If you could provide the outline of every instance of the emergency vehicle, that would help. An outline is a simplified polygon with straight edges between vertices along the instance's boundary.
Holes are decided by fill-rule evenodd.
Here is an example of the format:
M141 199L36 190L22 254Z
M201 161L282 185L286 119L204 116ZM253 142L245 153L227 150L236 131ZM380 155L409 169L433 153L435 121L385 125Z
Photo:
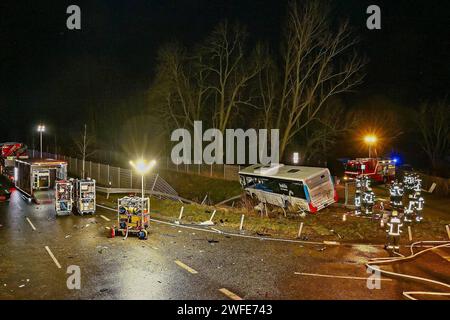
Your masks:
M15 159L14 178L16 188L26 195L30 200L33 199L38 202L39 195L42 194L46 200L48 197L48 191L54 190L57 180L67 180L67 162L53 159L25 159L23 160Z
M372 181L382 183L389 183L395 179L395 161L390 159L370 158L359 158L352 160L348 160L345 166L344 181L353 180L358 176L365 176L369 177Z
M5 175L10 181L14 181L14 161L17 159L28 159L27 148L25 144L17 142L6 142L0 144L0 170L1 174Z

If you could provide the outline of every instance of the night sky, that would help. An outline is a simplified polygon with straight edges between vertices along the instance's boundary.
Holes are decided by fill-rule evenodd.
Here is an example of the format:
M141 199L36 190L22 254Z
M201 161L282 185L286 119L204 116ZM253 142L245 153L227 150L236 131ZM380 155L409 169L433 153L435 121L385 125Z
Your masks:
M89 109L144 92L152 80L155 64L155 55L159 46L168 41L176 39L189 46L201 41L220 20L237 20L248 27L252 41L266 40L277 50L286 8L286 1L236 0L208 1L105 0L101 1L1 1L0 8L0 74L1 140L29 140L36 124L42 120L51 128L59 130L82 123ZM362 104L371 96L382 96L399 104L415 106L423 101L443 97L448 93L450 74L449 54L450 46L450 1L374 1L348 0L332 1L335 19L348 19L362 41L358 50L368 57L367 78L356 94L349 97L352 104ZM82 31L70 31L66 29L66 7L71 4L80 5L82 13ZM382 11L382 30L366 30L366 7L371 4L378 4Z

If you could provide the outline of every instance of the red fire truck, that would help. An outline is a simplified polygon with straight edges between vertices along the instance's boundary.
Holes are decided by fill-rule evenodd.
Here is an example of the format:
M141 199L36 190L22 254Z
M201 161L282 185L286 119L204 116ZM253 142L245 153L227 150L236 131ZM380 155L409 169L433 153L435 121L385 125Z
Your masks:
M359 158L352 160L348 160L345 166L344 180L354 180L358 176L364 175L369 177L373 182L387 183L395 179L395 161L390 159L370 158Z
M3 143L0 143L0 170L1 174L6 175L12 182L14 178L14 165L15 167L14 161L17 159L28 159L27 148L25 144L17 142L7 142Z

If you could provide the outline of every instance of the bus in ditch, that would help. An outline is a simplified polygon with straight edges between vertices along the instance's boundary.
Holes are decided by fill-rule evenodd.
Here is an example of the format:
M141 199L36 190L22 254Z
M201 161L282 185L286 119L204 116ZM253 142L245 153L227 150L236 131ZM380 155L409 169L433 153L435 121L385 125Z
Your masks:
M330 171L326 168L298 166L289 166L281 164L266 165L256 164L239 171L240 183L247 195L263 203L267 203L275 206L314 213L336 202L338 198Z

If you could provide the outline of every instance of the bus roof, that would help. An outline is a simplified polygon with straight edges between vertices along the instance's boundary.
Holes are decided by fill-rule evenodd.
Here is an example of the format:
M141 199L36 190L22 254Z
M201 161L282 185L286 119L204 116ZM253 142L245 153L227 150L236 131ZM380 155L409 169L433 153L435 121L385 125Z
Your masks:
M329 172L327 168L314 167L298 166L289 166L282 164L272 165L268 165L256 164L239 171L239 174L249 175L256 176L277 178L289 180L296 180L294 181L305 180L311 178L325 171Z
M31 159L23 159L19 160L17 159L14 161L19 162L26 163L30 165L34 165L51 166L58 166L62 165L67 164L67 162L63 160L52 159L46 158L48 159L38 158L33 158Z

